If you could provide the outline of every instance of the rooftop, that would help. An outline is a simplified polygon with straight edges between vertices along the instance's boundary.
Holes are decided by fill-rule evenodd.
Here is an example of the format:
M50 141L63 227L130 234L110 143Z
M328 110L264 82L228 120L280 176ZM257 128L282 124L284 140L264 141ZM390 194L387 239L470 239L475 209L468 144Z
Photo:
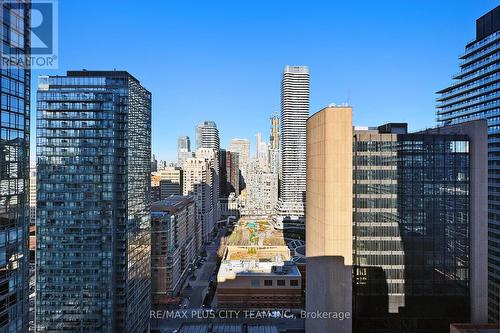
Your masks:
M152 203L151 208L151 212L167 212L172 214L181 210L191 203L194 203L194 197L190 196L173 195L165 199Z

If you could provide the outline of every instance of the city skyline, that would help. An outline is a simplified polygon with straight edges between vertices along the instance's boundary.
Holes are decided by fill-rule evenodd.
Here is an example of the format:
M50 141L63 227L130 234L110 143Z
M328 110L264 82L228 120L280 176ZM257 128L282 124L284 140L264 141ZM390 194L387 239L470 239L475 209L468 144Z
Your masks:
M252 3L221 0L212 3L172 1L141 3L124 1L2 0L0 4L0 102L0 332L99 332L103 333L206 332L459 333L500 331L500 235L500 5L491 1L398 2L394 0L347 3L296 0Z
M221 133L221 147L226 149L232 137L253 139L256 132L268 133L268 118L279 110L279 84L281 71L286 64L307 65L311 71L311 110L318 110L330 103L348 103L356 107L353 122L360 125L391 121L409 122L415 130L435 125L435 92L449 84L457 66L457 56L463 52L463 45L473 39L475 26L473 22L496 5L494 1L485 0L478 2L400 3L393 1L378 3L333 4L289 2L285 8L272 3L255 6L223 2L188 7L178 2L157 3L154 10L135 6L133 2L120 4L122 13L134 12L134 16L147 29L160 32L160 44L155 34L130 42L129 37L138 34L114 13L116 1L96 2L100 10L81 17L81 12L92 6L92 2L59 1L60 44L65 46L59 57L59 70L33 70L32 91L36 90L38 75L63 74L65 69L124 69L137 76L153 92L153 151L159 160L176 161L176 138L180 135L187 135L194 140L195 124L207 120L216 121ZM305 42L304 50L296 49L291 41ZM168 124L176 130L162 131L163 124ZM195 42L204 52L192 52ZM149 50L146 54L137 51L138 45ZM106 29L109 24L118 27L114 32ZM30 113L34 115L34 96ZM344 30L346 26L354 27L349 31ZM252 155L256 149L252 143Z

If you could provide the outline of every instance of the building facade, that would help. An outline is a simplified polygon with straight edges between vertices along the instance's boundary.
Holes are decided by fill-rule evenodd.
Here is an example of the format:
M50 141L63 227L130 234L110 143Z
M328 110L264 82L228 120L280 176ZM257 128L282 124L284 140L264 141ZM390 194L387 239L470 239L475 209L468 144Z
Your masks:
M279 140L280 142L279 133L279 117L277 113L271 117L270 139L270 144L269 148L272 149L279 149Z
M274 215L276 206L278 201L278 174L272 172L267 168L263 168L259 160L257 159L252 159L248 166L247 173L247 185L246 189L247 193L245 206L241 210L242 215L250 215L255 216L266 215L270 216Z
M451 322L467 320L471 317L486 319L486 260L473 257L480 248L480 243L472 249L475 231L471 221L480 221L472 210L481 208L481 204L473 206L470 200L475 197L470 188L476 179L471 173L471 148L479 152L479 146L470 140L473 135L483 136L484 160L482 164L486 172L486 127L483 122L472 131L460 133L460 129L445 129L438 132L406 133L406 124L389 124L371 129L355 130L353 148L354 220L354 331L368 332L380 330L412 332L440 332L448 330ZM482 304L474 304L483 288ZM486 204L483 199L483 222L486 216ZM484 200L486 192L486 178L482 186ZM486 237L486 226L484 222L483 245ZM473 124L467 124L464 128L472 128Z
M476 20L476 38L465 46L465 51L460 57L460 71L452 77L454 81L449 87L438 91L437 119L440 125L456 124L478 119L486 119L488 123L488 138L489 188L488 201L489 209L488 216L489 230L488 249L489 277L489 320L498 322L500 317L500 231L500 181L499 177L500 171L500 92L499 88L500 70L500 6Z
M307 284L328 284L316 276L342 273L346 260L352 260L352 300L344 293L343 279L326 291L307 293L306 310L330 304L327 308L348 309L352 306L354 332L443 332L448 330L451 322L481 322L487 319L487 265L486 261L487 211L486 195L487 191L487 122L477 121L415 133L406 133L406 124L388 124L375 128L352 128L350 107L327 107L308 119L308 201L306 230ZM324 302L321 293L334 298ZM350 268L343 278L351 279ZM351 228L345 226L351 215ZM348 157L347 145L353 157ZM321 325L320 320L310 325Z
M146 332L149 322L150 298L150 244L151 110L151 95L136 78L123 71L68 71L66 76L40 76L37 98L37 188L36 319L36 332L82 331L93 332Z
M307 122L307 169L306 252L306 311L312 312L317 311L352 313L352 269L353 257L352 244L352 231L352 112L351 108L326 108L311 116ZM341 332L348 333L352 331L352 317L345 320L306 319L306 332ZM309 286L322 286L322 288L314 288Z
M176 167L168 166L154 173L154 175L158 177L158 184L159 200L165 199L172 195L182 195L183 189L183 171L180 167Z
M295 263L290 260L290 252L287 246L266 246L260 247L238 246L227 246L224 252L222 261L217 274L217 308L222 309L267 309L271 310L300 308L302 304L301 275Z
M187 158L193 157L193 153L191 151L191 145L190 138L187 136L179 136L177 142L177 165L178 167L182 167L184 162Z
M0 24L5 32L0 37L2 44L0 70L1 81L0 86L1 107L0 128L0 269L0 288L3 292L0 295L0 326L0 332L26 332L28 328L28 280L29 276L28 253L28 240L30 219L28 202L29 190L29 150L30 120L30 90L31 74L30 69L4 60L21 55L30 56L30 26L31 22L30 11L30 1L7 2L3 1L0 5Z
M234 193L236 197L239 195L239 182L240 178L239 165L239 154L237 153L222 149L220 151L220 168L221 172L220 179L220 198L226 198L232 193Z
M189 267L195 260L199 249L195 247L201 237L201 230L197 224L194 198L187 196L173 196L166 199L152 203L151 212L151 260L152 270L151 274L152 288L152 300L153 304L160 304L165 303L166 298L177 295L183 282L187 276Z
M196 149L203 148L210 148L218 150L220 149L220 144L219 131L215 122L213 121L205 121L197 125L196 130Z
M261 134L260 132L256 134L256 157L260 164L261 168L268 168L269 164L269 146L266 142L262 140L262 132Z
M291 220L303 222L305 213L306 177L306 122L309 116L309 69L305 66L286 66L283 73L281 89L281 148L282 160L281 158L282 178L278 214L281 221Z
M198 221L201 231L201 238L196 245L198 249L209 239L209 235L213 228L214 215L213 202L213 190L211 185L213 181L210 162L203 158L194 157L196 158L189 158L184 162L183 173L183 195L189 195L194 197L196 208L196 220Z
M250 141L247 139L233 138L230 142L229 146L227 150L231 152L238 153L239 157L240 181L239 180L240 186L240 191L245 188L245 181L247 166L250 160Z

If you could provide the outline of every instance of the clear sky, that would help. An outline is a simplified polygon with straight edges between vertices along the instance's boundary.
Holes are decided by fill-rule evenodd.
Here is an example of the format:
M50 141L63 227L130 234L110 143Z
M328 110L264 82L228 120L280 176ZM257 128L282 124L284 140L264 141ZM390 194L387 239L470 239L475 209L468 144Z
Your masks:
M435 125L435 91L448 85L452 74L458 72L458 56L462 53L467 42L474 39L476 19L496 6L499 2L492 0L432 0L394 1L236 0L182 0L59 0L59 70L33 71L32 118L35 124L35 95L38 75L64 74L67 69L126 70L139 79L153 95L153 151L159 159L176 159L176 140L178 135L189 135L193 144L195 124L205 120L215 120L221 135L221 147L226 147L232 137L249 138L255 146L255 133L260 131L268 141L271 114L279 111L281 75L284 65L309 65L311 75L311 114L331 103L349 102L353 106L355 125L372 126L387 122L408 122L412 130Z

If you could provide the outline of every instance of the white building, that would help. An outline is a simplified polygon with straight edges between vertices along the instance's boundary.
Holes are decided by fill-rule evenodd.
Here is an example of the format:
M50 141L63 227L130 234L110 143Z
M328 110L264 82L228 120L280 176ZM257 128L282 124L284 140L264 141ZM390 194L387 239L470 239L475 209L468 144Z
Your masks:
M203 148L212 148L218 151L220 148L220 144L219 131L214 121L205 121L197 125L196 130L196 149Z
M202 241L204 242L208 241L211 230L212 231L214 224L214 218L212 200L212 192L211 187L212 181L212 174L209 161L204 158L193 157L186 160L183 167L183 195L191 195L194 197L196 205L196 220L201 226Z
M267 168L269 164L269 148L268 144L264 141L262 139L262 135L260 132L256 134L256 158L258 159L259 163L262 168Z
M37 203L36 196L36 167L31 167L30 170L30 185L29 198L30 220L30 225L35 225L36 223L36 207Z
M274 215L276 206L278 201L278 174L270 172L268 168L262 168L258 160L254 159L249 163L247 171L247 192L246 203L241 212L244 215L258 216L263 215Z
M306 171L306 122L309 116L309 69L305 66L289 66L287 65L284 70L281 91L281 151L282 157L281 161L282 175L281 192L278 210L278 217L280 221L292 220L303 221L305 213Z

